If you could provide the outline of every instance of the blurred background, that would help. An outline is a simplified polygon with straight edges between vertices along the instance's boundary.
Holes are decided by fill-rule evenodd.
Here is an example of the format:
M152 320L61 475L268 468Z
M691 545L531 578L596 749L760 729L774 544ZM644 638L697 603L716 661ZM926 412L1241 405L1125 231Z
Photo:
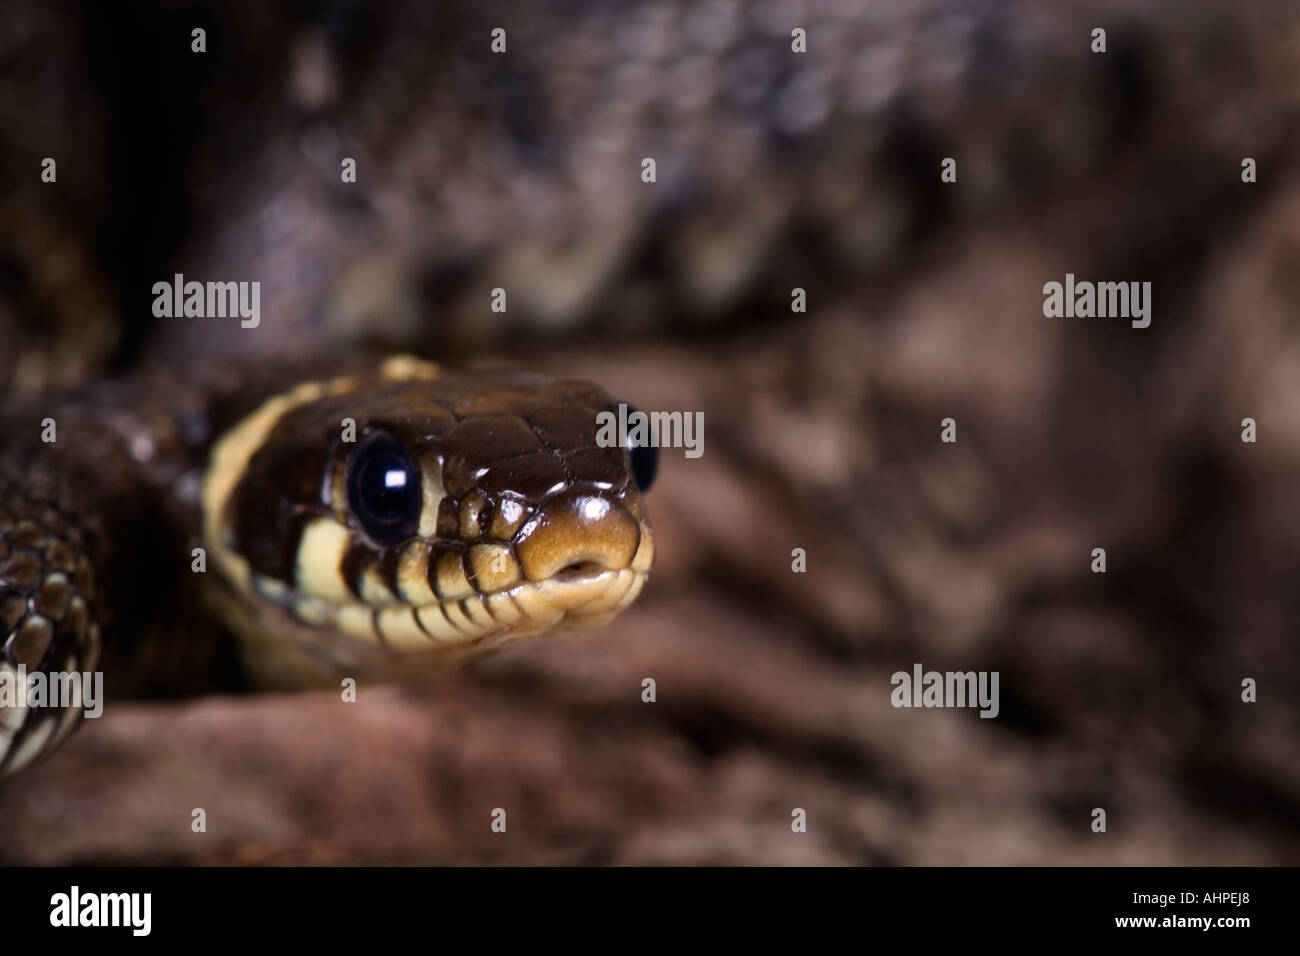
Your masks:
M0 383L24 393L209 355L397 347L455 363L500 362L591 378L640 407L704 412L704 457L665 450L648 504L660 547L653 578L635 607L598 632L532 642L421 687L363 688L355 706L331 693L113 703L51 759L0 789L2 863L1269 864L1300 862L1300 282L1300 178L1296 168L1300 6L1263 0L1055 4L954 0L481 3L360 2L95 4L12 0L0 25ZM180 272L188 279L262 282L262 323L153 319L151 285ZM924 668L1000 672L1000 714L891 708L891 673ZM1153 283L1152 323L1042 316L1043 285L1065 276ZM57 159L57 184L39 181L45 156ZM957 183L940 182L943 158L957 159ZM940 443L940 420L952 417L959 441ZM508 811L508 833L489 832L496 807ZM1091 832L1092 808L1107 809L1107 833ZM792 809L807 810L807 834L791 833ZM791 573L791 549L806 549L807 573ZM1089 571L1095 547L1107 549L1107 573ZM207 810L207 833L190 832L194 807ZM1258 422L1258 442L1240 441L1244 417ZM642 158L656 159L656 183L641 182ZM1241 702L1246 677L1258 681L1258 703ZM356 159L356 183L340 182L343 159ZM507 312L489 309L495 287L507 290ZM657 702L641 702L643 678L657 681ZM806 30L807 53L791 51L792 29ZM806 290L807 312L790 311L794 287ZM490 52L495 27L506 29L506 53Z

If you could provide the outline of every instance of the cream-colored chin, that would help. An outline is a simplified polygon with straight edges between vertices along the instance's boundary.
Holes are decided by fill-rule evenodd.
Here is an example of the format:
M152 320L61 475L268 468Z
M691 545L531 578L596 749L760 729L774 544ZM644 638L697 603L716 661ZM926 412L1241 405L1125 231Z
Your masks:
M245 606L251 618L235 628L244 640L246 665L259 686L281 688L337 685L339 675L385 681L417 678L423 673L457 663L546 632L596 627L607 622L637 599L648 573L628 568L614 570L569 572L538 582L523 582L503 591L468 596L464 600L424 606L393 605L376 609L362 604L331 607L315 600L311 604L320 619L314 626L291 618L277 601L226 602Z
M637 597L645 581L646 573L626 568L555 576L538 582L522 582L509 588L483 594L470 594L462 599L424 606L394 605L377 609L361 604L336 608L335 625L341 632L364 641L377 642L401 653L437 653L451 646L475 645L489 638L492 644L506 643L553 628L591 627L618 612Z

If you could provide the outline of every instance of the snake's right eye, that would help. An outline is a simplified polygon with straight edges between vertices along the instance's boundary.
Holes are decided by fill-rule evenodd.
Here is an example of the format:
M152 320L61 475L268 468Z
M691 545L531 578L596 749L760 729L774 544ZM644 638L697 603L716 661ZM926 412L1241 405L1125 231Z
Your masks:
M387 432L374 432L362 439L349 462L346 477L346 487L349 507L366 534L376 544L382 547L392 547L416 536L422 507L422 492L419 472L403 445Z
M628 448L630 463L634 479L639 491L647 491L653 482L657 472L658 450L654 445L635 443L629 435ZM633 414L642 415L639 411L629 408L629 419Z

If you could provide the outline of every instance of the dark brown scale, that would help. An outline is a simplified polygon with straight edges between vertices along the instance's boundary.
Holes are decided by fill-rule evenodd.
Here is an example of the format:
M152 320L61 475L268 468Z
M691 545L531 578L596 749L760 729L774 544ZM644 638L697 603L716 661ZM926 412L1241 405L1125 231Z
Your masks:
M25 592L33 590L41 575L42 568L40 560L25 549L11 554L0 567L0 580Z
M29 670L37 668L45 658L54 638L55 632L53 623L45 617L29 615L8 642L6 652L9 658L16 662L23 663Z
M340 568L343 578L352 594L359 600L361 599L361 584L366 572L375 565L375 559L374 552L367 546L359 542L354 542L346 551Z
M398 579L398 574L406 546L386 549L380 553L377 566L381 579L387 588L394 594L399 594Z
M70 599L65 617L61 622L69 633L83 633L86 626L88 614L86 601L78 596Z
M64 541L56 539L51 541L46 550L45 557L46 562L50 567L67 574L73 573L76 568L76 552Z
M442 600L451 596L441 582L442 573L446 570L458 565L468 578L471 569L465 568L463 558L464 544L457 540L440 540L431 545L431 556L427 572L428 583L436 595Z
M27 612L28 600L24 594L16 591L9 591L0 597L0 633L8 635L16 632L17 625Z
M46 577L39 588L34 605L35 610L40 614L56 622L61 621L66 613L72 592L67 577L56 573Z
M41 526L30 520L23 520L10 533L10 538L14 545L18 547L32 549L41 549L47 541L47 534ZM47 509L44 514L49 515L53 513Z
M456 500L449 496L440 500L436 528L436 534L439 538L446 539L454 538L458 534L459 522L458 506Z

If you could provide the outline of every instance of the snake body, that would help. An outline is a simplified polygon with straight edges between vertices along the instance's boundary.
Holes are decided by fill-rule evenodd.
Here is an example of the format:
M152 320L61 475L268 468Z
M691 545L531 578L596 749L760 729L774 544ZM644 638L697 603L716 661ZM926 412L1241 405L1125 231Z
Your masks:
M269 361L145 376L50 402L18 404L0 416L5 441L0 465L0 666L10 675L105 671L109 687L121 692L150 687L176 693L238 677L256 686L299 687L352 678L383 679L415 675L549 629L603 623L636 599L654 558L653 540L640 496L652 450L598 445L597 415L615 405L595 384L507 372L447 372L428 362L401 358L323 362L288 389L285 376L309 372ZM81 703L65 707L0 707L0 773L9 774L54 749L80 721ZM195 612L195 602L220 612L211 623Z

